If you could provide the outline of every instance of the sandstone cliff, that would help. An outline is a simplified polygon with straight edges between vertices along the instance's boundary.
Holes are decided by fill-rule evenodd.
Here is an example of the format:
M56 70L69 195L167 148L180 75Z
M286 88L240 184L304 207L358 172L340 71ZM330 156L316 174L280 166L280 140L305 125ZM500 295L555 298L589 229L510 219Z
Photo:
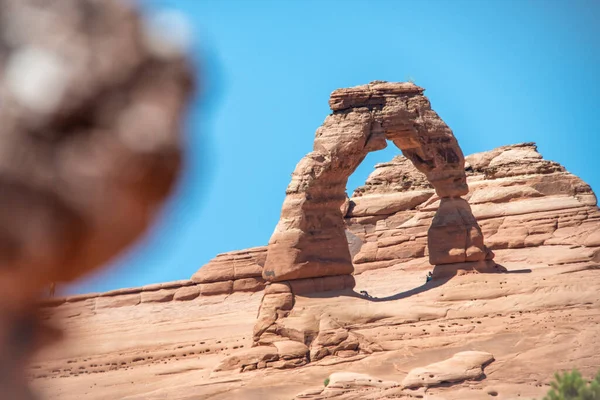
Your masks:
M50 399L245 399L290 399L294 398L379 399L426 395L435 399L542 398L556 369L579 367L589 377L600 364L600 274L600 212L590 186L555 162L544 160L531 142L466 156L464 166L470 191L465 197L498 264L508 272L480 275L456 265L454 277L443 276L425 285L425 274L432 269L427 252L427 231L441 202L428 182L402 155L378 166L342 209L354 272L355 290L340 290L339 277L303 281L303 287L295 291L294 306L280 328L290 337L302 333L305 344L291 340L253 349L253 331L265 284L261 276L268 248L262 247L222 254L203 266L191 280L57 300L47 304L46 314L61 317L70 335L63 343L40 354L30 372L35 386ZM459 221L465 216L459 211L447 217ZM329 376L329 385L325 388L322 381Z

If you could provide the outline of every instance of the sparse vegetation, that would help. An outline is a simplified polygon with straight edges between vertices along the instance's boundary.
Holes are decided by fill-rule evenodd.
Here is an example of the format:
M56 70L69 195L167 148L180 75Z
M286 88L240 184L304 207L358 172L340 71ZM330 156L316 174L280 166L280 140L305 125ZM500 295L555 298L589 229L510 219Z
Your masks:
M561 374L557 373L555 375L555 380L551 384L552 389L548 393L543 400L600 400L600 370L594 380L587 382L582 376L580 372L575 369L572 371Z
M324 382L324 386L327 387L330 382L330 381L329 377L325 379Z

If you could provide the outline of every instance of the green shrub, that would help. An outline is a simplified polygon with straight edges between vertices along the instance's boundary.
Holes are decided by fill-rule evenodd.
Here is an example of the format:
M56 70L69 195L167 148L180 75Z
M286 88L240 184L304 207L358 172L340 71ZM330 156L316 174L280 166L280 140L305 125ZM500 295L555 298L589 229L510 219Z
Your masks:
M327 387L330 382L330 381L329 377L325 379L324 382L324 386Z
M556 373L555 376L555 380L551 384L552 388L544 398L544 400L600 400L600 370L593 381L589 382L585 381L578 370L574 370L571 372L566 372L562 374Z

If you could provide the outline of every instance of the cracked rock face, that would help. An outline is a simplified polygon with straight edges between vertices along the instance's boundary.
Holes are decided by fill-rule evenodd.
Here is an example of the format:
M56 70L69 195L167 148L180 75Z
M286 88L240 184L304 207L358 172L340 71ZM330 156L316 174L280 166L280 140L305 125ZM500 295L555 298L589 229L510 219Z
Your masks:
M181 160L180 139L181 117L193 86L191 72L184 54L185 38L169 41L164 33L159 40L142 22L128 1L62 0L47 2L28 0L0 0L0 266L0 297L3 307L0 317L0 349L2 365L30 350L40 330L36 325L34 298L51 282L69 281L100 266L118 253L141 234L170 190L180 168ZM29 398L25 392L15 392L20 362L15 362L14 377L0 376L0 390L11 399ZM20 349L8 355L5 348Z
M410 83L373 82L367 85L333 91L329 103L333 112L316 132L313 150L298 163L286 192L280 220L269 243L263 277L272 282L337 275L344 275L353 273L352 258L348 247L342 210L346 199L346 181L369 152L386 148L386 140L392 141L427 179L401 179L407 184L398 186L428 189L432 185L438 197L446 199L430 229L436 240L428 242L432 264L443 264L490 259L494 256L484 247L481 231L466 202L459 197L468 194L464 156L452 132L431 108L422 88ZM349 212L364 212L361 207L385 213L389 210L377 210L377 203L366 199L349 207ZM397 208L423 201L431 195L425 190L422 197L400 199Z

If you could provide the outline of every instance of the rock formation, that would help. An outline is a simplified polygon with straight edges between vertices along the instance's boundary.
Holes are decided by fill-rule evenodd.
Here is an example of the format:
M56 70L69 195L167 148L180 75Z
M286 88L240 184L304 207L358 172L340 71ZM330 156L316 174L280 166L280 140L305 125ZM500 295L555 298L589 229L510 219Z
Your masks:
M466 180L464 156L451 130L432 109L421 88L411 83L374 82L367 85L333 91L329 102L332 112L316 132L313 150L298 163L286 192L280 220L269 242L263 273L264 280L281 283L276 293L265 291L265 306L261 307L258 323L254 333L257 344L264 343L263 333L276 333L276 321L290 312L286 299L295 293L294 287L307 285L296 281L309 279L314 282L325 277L338 276L336 280L339 289L353 287L353 281L344 277L353 273L353 265L344 223L347 179L370 152L386 148L386 140L392 141L421 173L425 175L441 202L428 233L429 260L434 265L480 262L476 265L462 267L486 271L494 270L493 253L485 247L481 230L466 200L460 198L469 192ZM351 213L368 212L383 213L414 207L433 195L430 191L411 192L406 195L400 195L392 209L374 209L366 202L353 205ZM435 271L434 278L447 274L447 269L441 268ZM398 255L390 253L392 259Z
M459 197L468 194L463 154L452 132L431 108L422 88L410 83L373 82L367 85L333 91L329 103L333 112L316 132L313 150L298 163L286 192L280 220L269 243L263 277L270 282L351 274L353 269L343 221L342 207L346 198L346 181L369 152L386 148L386 140L391 140L427 179L444 202L431 226L432 238L429 243L432 265L492 259L492 255L485 249L481 232L466 203Z
M480 225L487 244L491 250L558 244L563 240L553 236L555 232L574 245L597 246L591 227L595 225L596 198L589 186L555 162L543 160L534 143L523 143L476 154L466 157L466 171L470 192L465 198L471 204L470 208ZM400 203L399 199L420 197L422 192L428 190L424 182L407 186L404 177L414 177L418 172L404 157L398 156L388 163L378 164L364 186L357 189L350 202L350 211L345 219L348 229L363 245L354 257L355 273L360 273L366 270L388 266L400 260L407 260L427 254L426 238L428 226L433 226L444 201L434 196L415 206L391 207ZM372 212L381 209L386 204L390 211ZM568 233L567 226L574 230L573 238ZM370 211L366 209L365 204L369 204ZM429 236L433 233L430 227Z
M203 293L226 294L230 294L235 291L259 291L264 288L265 282L262 278L262 269L266 255L266 247L258 247L250 249L219 255L211 261L209 268L201 268L192 277L192 281L199 283Z
M475 380L483 377L483 368L494 360L493 355L484 352L474 351L467 351L458 353L446 360L423 367L412 369L402 382L385 380L365 374L349 372L337 372L332 374L327 378L325 387L306 390L296 396L295 399L309 399L318 400L334 398L339 399L361 399L404 398L424 398L424 391L416 391L417 388L451 384L468 380Z
M180 134L181 116L192 88L191 72L178 43L159 40L146 29L127 1L66 0L43 2L28 0L0 0L0 262L2 272L0 276L0 391L3 397L17 400L30 398L21 376L25 357L43 340L44 330L36 316L35 305L37 296L52 282L70 281L102 265L140 235L169 191L180 168Z
M428 387L444 384L458 382L469 379L474 380L482 377L484 366L488 364L494 360L493 355L485 352L475 351L459 352L449 359L428 365L424 367L416 368L409 372L402 382L402 386L409 388Z
M478 274L456 268L457 275L425 284L425 274L432 269L427 248L427 232L441 202L423 175L403 155L377 166L363 187L358 188L349 200L344 220L347 237L353 248L353 291L338 291L340 276L272 283L262 291L236 291L236 282L251 278L258 281L268 248L262 247L221 254L200 269L193 280L54 300L44 306L43 314L61 320L70 337L39 354L29 372L35 388L50 400L107 399L144 400L206 398L218 400L241 399L279 400L283 398L342 399L373 399L414 398L476 400L484 398L543 398L556 371L578 367L586 378L595 375L600 361L600 250L600 214L592 188L557 163L543 159L532 142L503 147L465 157L465 170L470 192L465 196L498 263L509 271L504 274ZM263 345L253 348L257 311L266 309L262 297L268 291L277 297L281 318L274 333L262 333ZM401 385L411 373L416 376L425 370L430 373L420 378L431 379L426 386L411 390ZM491 354L495 359L478 379L437 385L436 380L475 379ZM453 357L463 352L481 352L489 354L465 360ZM465 373L457 377L455 365L460 362ZM224 281L228 291L212 290ZM189 290L191 297L178 299ZM329 376L327 389L322 381Z

